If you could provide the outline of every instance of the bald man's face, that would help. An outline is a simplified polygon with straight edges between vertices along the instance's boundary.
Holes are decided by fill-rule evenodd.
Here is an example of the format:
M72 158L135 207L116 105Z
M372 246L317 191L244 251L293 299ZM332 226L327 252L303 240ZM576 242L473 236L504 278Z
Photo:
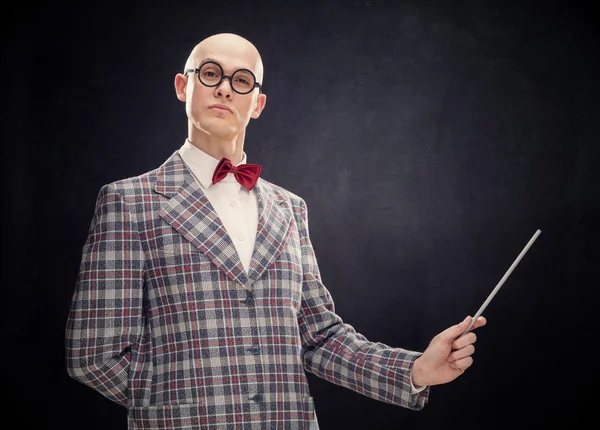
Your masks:
M217 87L207 87L199 81L197 74L189 73L185 76L178 73L175 83L178 98L186 103L186 112L189 120L197 130L213 136L225 139L234 138L244 131L251 118L258 118L265 104L266 96L255 89L247 94L239 94L233 91L230 81L225 78ZM222 68L225 75L230 76L238 69L247 69L253 72L256 77L257 82L262 83L262 65L259 54L250 43L242 39L223 36L209 38L204 41L193 50L185 68L197 68L208 60L218 63Z

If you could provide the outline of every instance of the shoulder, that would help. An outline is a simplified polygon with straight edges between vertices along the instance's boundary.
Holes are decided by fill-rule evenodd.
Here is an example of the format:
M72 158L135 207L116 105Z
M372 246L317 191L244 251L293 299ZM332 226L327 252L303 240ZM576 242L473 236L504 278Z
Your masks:
M159 168L157 168L139 175L120 179L103 185L100 190L100 194L117 194L126 199L129 197L136 197L150 193L157 181Z
M152 193L152 189L166 189L177 188L185 181L186 167L176 151L158 167L135 176L123 178L106 184L101 188L100 193L105 192L116 193L124 198L146 196Z
M304 199L298 195L281 186L275 184L261 178L260 180L263 186L269 190L278 200L289 203L292 208L296 210L299 209L306 212L306 203Z

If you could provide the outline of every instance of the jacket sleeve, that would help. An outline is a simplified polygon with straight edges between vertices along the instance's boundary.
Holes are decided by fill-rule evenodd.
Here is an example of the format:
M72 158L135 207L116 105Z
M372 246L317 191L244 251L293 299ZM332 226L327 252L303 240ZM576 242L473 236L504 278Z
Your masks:
M127 406L127 395L128 375L132 346L138 342L143 325L142 316L144 257L137 228L131 218L127 204L119 193L115 191L114 185L105 185L99 192L95 211L83 249L81 261L66 328L66 362L68 374L79 382L91 387L116 403Z
M382 343L369 341L349 324L344 323L336 313L331 295L322 283L317 261L309 237L307 211L305 202L301 200L295 217L298 221L302 252L303 275L302 304L299 316L299 324L302 341L302 355L305 369L317 376L376 400L419 411L425 406L429 395L429 387L415 394L411 394L411 374L414 361L423 353L388 346Z

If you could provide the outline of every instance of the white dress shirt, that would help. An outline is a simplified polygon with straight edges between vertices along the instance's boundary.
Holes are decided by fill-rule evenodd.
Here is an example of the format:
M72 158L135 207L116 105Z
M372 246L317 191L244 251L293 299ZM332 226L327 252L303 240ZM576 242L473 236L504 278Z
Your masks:
M249 191L238 183L233 173L229 173L218 184L212 184L212 177L215 169L220 160L216 159L193 145L187 138L179 152L180 156L197 181L222 222L236 249L246 273L248 272L254 248L258 224L258 213L257 198L254 189ZM244 152L241 162L235 165L245 164L247 158Z
M212 177L215 169L220 160L216 159L193 145L187 138L179 152L184 162L195 178L207 197L217 214L234 244L246 273L248 272L255 243L258 221L258 210L256 194L253 188L249 191L238 183L233 173L227 174L225 178L216 184L212 184ZM411 379L412 394L416 394L427 387L415 387ZM241 162L235 165L246 164L246 155L244 151Z

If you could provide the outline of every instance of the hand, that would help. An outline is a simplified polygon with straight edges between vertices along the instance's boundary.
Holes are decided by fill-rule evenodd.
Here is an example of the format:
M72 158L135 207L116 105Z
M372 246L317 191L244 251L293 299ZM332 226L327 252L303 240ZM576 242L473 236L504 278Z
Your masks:
M414 363L412 371L412 381L415 386L427 386L443 384L452 381L462 374L473 362L474 344L477 336L471 331L486 324L487 320L483 317L479 317L469 332L462 336L461 335L468 327L472 319L468 315L465 320L458 324L450 327L434 337L425 351Z

